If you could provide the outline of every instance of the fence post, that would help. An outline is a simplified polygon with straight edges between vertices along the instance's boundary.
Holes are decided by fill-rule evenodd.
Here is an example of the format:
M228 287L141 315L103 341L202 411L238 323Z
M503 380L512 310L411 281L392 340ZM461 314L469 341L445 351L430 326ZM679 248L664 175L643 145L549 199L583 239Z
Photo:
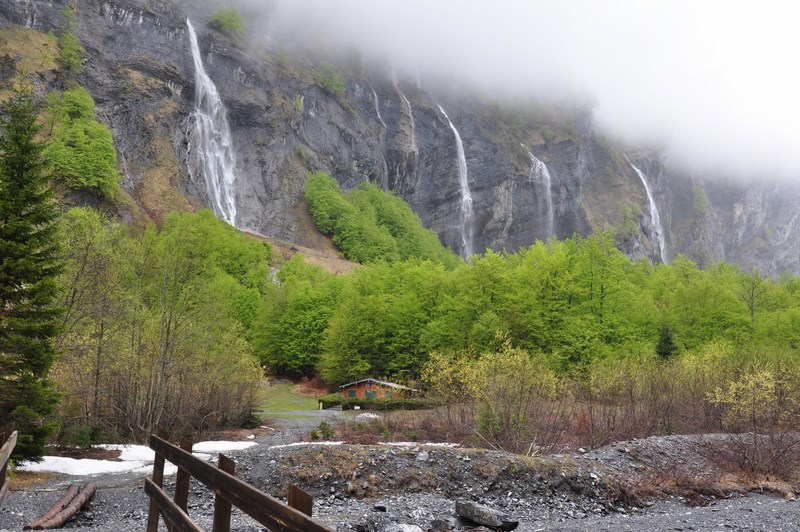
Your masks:
M232 504L218 493L215 493L215 497L213 523L213 532L230 532L230 525ZM218 468L223 471L232 475L235 473L235 462L224 455L220 453L218 459Z
M3 501L9 491L10 481L7 477L8 462L16 444L18 434L14 431L12 426L8 425L0 429L0 504Z
M178 468L176 479L176 483L174 501L178 507L185 512L187 512L188 504L188 495L191 476L190 476L189 472L182 468ZM193 442L183 437L180 442L180 448L185 451L192 454Z
M288 501L288 505L302 512L310 517L312 516L313 504L313 500L312 496L294 485L289 485Z
M162 488L163 486L163 477L165 461L165 457L157 452L155 452L155 456L153 468L152 481L157 487ZM159 512L158 505L155 500L151 498L149 508L146 532L158 532ZM157 429L156 433L159 437L166 438L166 432L162 429Z

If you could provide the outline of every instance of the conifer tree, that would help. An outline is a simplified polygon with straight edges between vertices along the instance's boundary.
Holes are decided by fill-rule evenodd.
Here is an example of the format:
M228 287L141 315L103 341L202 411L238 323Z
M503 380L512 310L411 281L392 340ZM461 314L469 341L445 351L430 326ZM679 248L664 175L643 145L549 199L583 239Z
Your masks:
M14 459L36 459L42 456L45 442L52 429L46 418L55 408L57 397L48 379L48 374L56 356L53 339L58 330L60 313L56 304L57 292L56 278L62 266L57 236L57 213L48 176L43 163L43 146L37 137L40 128L37 123L38 107L31 92L22 90L16 92L6 104L0 123L0 426L12 423L20 435L14 455Z
M675 341L673 333L671 329L667 324L663 324L660 331L659 338L656 348L656 352L660 358L667 360L677 354L679 348Z

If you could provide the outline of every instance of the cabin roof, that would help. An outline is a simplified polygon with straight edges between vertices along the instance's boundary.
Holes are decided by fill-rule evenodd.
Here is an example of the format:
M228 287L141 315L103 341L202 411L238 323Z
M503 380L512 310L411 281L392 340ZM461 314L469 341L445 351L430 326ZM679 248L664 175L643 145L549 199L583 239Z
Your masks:
M381 381L373 378L368 378L341 385L339 388L342 389L355 385L357 385L366 382L372 382L372 383L391 388L412 391L416 392L418 390L394 383L389 382L385 381Z

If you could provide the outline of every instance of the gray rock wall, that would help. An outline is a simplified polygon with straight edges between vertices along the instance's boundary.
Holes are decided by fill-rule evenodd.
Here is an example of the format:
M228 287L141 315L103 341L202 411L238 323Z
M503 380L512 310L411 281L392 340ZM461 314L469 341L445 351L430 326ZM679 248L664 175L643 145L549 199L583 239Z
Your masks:
M589 111L564 110L561 123L518 119L513 110L501 111L487 96L417 85L401 78L393 84L387 67L343 60L337 63L347 82L344 96L333 96L314 82L314 66L320 61L297 53L288 63L278 61L274 50L247 51L204 25L208 15L192 3L163 0L77 0L78 33L88 54L81 80L97 100L100 118L111 126L125 177L123 185L153 217L162 216L172 208L194 209L207 203L203 183L192 183L186 170L186 131L194 103L194 75L185 22L190 15L197 30L207 70L227 107L237 153L237 204L240 228L312 246L315 233L301 199L307 171L327 171L346 189L371 181L402 196L447 246L460 250L460 197L455 138L438 106L444 107L463 140L475 213L475 249L514 250L546 237L544 188L530 177L530 158L522 143L551 170L555 235L563 237L622 226L625 212L635 212L635 231L618 240L630 257L659 257L647 201L642 185L623 157L623 150L595 132ZM670 259L680 252L703 263L725 259L773 276L787 270L800 271L800 221L796 208L800 187L777 184L739 185L692 175L671 168L652 152L628 152L631 161L645 172L660 212ZM0 21L50 31L61 26L65 0L0 0ZM705 208L698 208L697 195L706 197Z

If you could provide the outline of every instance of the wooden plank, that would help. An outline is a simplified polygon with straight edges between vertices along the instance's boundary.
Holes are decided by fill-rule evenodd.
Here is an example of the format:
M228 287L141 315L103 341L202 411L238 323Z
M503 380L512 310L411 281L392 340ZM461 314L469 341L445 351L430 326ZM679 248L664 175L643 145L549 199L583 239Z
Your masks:
M17 441L18 433L17 431L13 431L7 441L0 448L0 469L3 469L7 463L12 452L15 447Z
M183 468L179 468L176 477L175 491L174 500L177 506L187 513L188 503L188 496L191 477L188 471ZM192 451L193 443L184 437L180 443L180 448L190 454Z
M7 494L9 490L10 480L7 478L3 479L0 479L0 482L2 482L2 488L0 488L0 503L1 505L3 501Z
M164 456L156 453L154 461L152 480L155 485L160 488L163 486L163 474L165 462ZM158 506L154 500L151 500L149 506L147 525L146 532L158 532L159 514Z
M230 527L232 504L218 493L215 493L215 497L213 523L213 532L230 532ZM233 475L235 470L235 465L234 461L222 454L218 455L218 468L225 472Z
M274 532L282 531L289 532L335 532L332 527L316 521L240 480L232 475L185 452L155 435L151 435L149 442L151 448L177 466L186 468L193 477Z
M152 501L156 503L168 526L173 530L180 532L202 532L202 529L170 499L167 494L150 479L145 479L144 491Z
M312 516L313 506L313 497L293 484L289 486L288 501L289 506L298 510L309 516Z

